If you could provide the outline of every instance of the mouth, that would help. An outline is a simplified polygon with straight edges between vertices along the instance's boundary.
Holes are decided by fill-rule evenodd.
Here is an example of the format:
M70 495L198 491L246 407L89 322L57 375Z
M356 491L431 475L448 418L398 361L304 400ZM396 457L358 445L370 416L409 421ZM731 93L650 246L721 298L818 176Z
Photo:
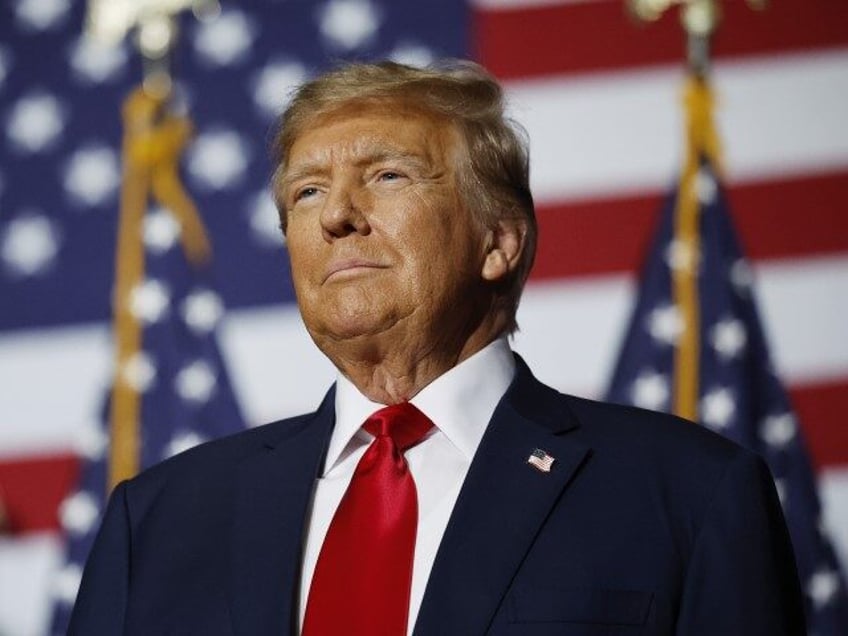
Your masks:
M354 259L344 259L331 263L324 277L322 283L326 282L332 279L338 279L355 276L367 272L371 270L386 269L387 266L370 260L353 258Z

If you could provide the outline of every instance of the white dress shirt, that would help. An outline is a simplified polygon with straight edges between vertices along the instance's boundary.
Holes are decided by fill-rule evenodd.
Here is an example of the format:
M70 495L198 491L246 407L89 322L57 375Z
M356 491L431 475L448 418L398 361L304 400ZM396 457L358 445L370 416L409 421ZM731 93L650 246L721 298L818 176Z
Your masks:
M436 379L410 401L432 420L435 427L422 442L408 450L405 455L416 485L418 497L418 519L407 632L412 632L437 550L473 457L496 407L512 380L515 370L515 363L506 337L497 340ZM322 544L333 516L351 479L357 464L373 437L361 428L368 417L385 405L373 402L361 394L351 382L340 374L337 380L335 400L336 422L330 441L322 475L317 481L307 525L300 593L299 618L302 627L310 585Z

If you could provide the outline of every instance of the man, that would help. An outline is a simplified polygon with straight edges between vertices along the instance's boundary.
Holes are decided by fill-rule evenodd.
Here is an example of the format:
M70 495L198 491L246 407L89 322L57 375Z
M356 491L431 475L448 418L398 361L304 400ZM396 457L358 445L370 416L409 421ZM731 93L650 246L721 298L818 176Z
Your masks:
M279 422L191 450L116 488L83 579L70 634L342 634L803 635L803 613L791 547L768 470L759 458L703 429L668 416L567 397L539 383L507 344L524 281L532 264L536 235L525 145L504 117L500 87L472 63L422 71L389 63L344 67L301 86L280 123L274 184L302 317L313 339L339 370L338 380L316 413Z

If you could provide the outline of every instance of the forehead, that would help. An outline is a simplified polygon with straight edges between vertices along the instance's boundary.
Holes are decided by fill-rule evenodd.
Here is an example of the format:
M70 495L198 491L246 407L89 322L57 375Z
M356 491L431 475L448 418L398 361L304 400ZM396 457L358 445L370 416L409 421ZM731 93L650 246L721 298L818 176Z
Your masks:
M402 156L417 157L428 162L437 162L451 158L461 143L457 129L446 117L424 112L411 106L396 102L383 102L345 105L330 112L318 115L305 123L300 134L296 136L289 150L286 173L306 163L321 163L351 160L366 160L370 158L386 156Z

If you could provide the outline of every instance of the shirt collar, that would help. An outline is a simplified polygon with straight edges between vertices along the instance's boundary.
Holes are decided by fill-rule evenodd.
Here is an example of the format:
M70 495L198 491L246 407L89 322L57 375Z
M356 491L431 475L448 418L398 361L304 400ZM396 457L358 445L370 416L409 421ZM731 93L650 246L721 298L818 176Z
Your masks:
M412 398L411 402L431 419L437 428L470 462L473 457L496 407L512 380L515 372L515 363L506 336L494 341L433 381ZM351 442L359 433L365 441L371 438L360 428L367 418L385 405L368 400L343 374L338 373L335 400L336 421L328 449L324 467L324 475L356 447Z

